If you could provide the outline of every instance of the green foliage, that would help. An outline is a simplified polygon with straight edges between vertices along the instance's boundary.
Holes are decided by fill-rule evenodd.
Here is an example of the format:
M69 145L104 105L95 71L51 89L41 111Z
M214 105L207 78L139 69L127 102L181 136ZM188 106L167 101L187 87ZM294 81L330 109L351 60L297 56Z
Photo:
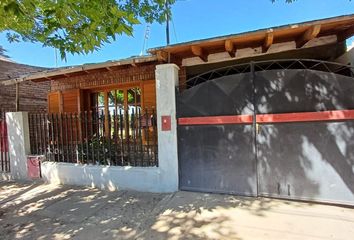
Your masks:
M0 32L6 32L8 40L11 42L23 41L38 42L44 45L59 49L62 58L65 58L66 53L79 54L86 54L99 49L105 44L115 40L118 35L126 35L131 36L133 33L133 26L140 23L142 19L150 23L156 21L161 23L165 20L166 14L170 14L170 10L165 8L165 0L61 0L0 0ZM173 4L176 0L168 0L168 4Z

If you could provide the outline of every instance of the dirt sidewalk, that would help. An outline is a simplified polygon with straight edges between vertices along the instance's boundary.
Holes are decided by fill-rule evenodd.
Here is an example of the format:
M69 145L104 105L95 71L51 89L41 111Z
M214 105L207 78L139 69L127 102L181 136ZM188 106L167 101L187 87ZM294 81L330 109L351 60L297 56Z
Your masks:
M0 182L0 239L152 239L322 239L353 239L354 233L354 209L326 205L303 203L269 199L245 198L225 195L181 192L170 194L158 194L127 191L108 192L89 188L66 186L48 185L41 183L28 183Z

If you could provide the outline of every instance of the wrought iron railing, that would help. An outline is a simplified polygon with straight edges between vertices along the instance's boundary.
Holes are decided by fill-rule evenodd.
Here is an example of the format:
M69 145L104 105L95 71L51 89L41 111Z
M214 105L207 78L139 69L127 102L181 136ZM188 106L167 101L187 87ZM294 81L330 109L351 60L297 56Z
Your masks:
M7 128L6 121L6 111L4 110L0 110L0 172L9 172L10 170L9 147L8 149L8 146Z
M181 90L190 88L204 82L221 77L230 75L262 71L271 70L305 69L321 71L333 73L347 76L354 77L354 67L349 65L340 64L340 63L324 61L308 59L278 59L276 60L272 60L252 62L245 63L214 69L196 76L192 77L188 79L184 82L179 84L179 89Z
M145 109L142 113L140 109L136 111L112 111L105 114L104 112L91 112L55 114L29 114L31 149L32 154L41 155L45 155L48 161L101 165L128 166L136 166L145 167L158 165L157 137L156 116L154 109Z

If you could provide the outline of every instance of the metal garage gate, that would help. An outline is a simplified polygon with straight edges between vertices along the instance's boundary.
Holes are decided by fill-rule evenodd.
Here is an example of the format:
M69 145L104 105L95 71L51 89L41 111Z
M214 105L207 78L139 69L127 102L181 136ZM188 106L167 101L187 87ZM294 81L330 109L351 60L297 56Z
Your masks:
M180 189L198 191L228 193L250 196L267 196L348 204L354 205L354 110L354 83L353 72L346 66L331 63L306 60L286 60L274 62L260 62L230 67L209 72L187 81L189 88L178 95L177 99L179 124L178 128L180 177Z

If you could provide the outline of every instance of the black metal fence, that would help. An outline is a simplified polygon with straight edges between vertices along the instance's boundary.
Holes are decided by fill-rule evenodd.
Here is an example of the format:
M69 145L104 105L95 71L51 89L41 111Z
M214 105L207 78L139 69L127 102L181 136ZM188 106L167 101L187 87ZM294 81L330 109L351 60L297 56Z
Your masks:
M8 146L7 128L6 121L6 111L2 110L0 110L0 172L9 172L10 170L9 147L8 149Z
M158 165L157 136L156 115L154 109L141 111L139 108L137 111L131 110L132 111L114 110L108 113L100 112L83 112L79 114L74 113L60 114L29 114L31 149L32 154L45 155L48 161L103 165L128 166L138 166L145 167Z

